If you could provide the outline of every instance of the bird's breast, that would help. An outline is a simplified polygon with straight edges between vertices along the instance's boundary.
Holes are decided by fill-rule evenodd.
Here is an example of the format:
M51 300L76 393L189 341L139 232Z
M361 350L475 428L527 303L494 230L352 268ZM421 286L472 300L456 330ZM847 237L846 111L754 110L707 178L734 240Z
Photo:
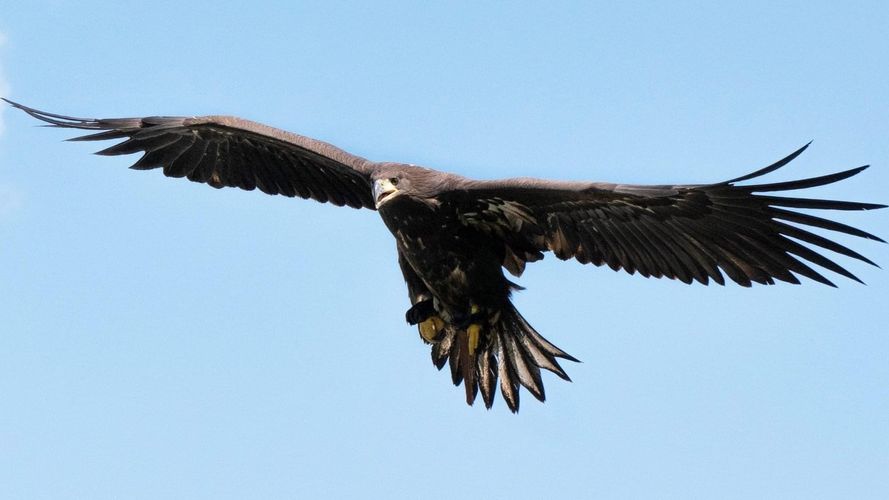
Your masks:
M436 235L453 229L453 224L457 222L456 218L442 212L439 207L407 196L400 196L380 207L379 212L381 217L388 228L397 238L399 233L406 236L424 236Z

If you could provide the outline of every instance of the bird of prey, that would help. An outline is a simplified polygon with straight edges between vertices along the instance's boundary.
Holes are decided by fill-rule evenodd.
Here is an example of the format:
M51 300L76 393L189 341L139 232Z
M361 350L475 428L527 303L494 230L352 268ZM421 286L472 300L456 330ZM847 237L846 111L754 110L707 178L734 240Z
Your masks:
M464 384L467 404L472 404L480 391L486 407L492 407L497 385L509 409L517 413L521 385L540 401L545 399L541 368L569 381L558 359L578 361L543 337L522 316L510 301L511 292L522 289L505 275L520 276L528 263L538 261L549 251L562 260L572 259L648 277L676 279L685 283L725 283L725 276L743 287L780 281L798 284L801 276L833 287L822 268L859 282L857 277L819 252L825 250L876 265L858 252L807 229L814 228L881 241L876 235L796 209L867 210L886 207L878 204L784 196L773 194L835 183L864 171L867 166L795 181L757 184L740 184L782 168L805 150L808 144L783 159L754 172L722 182L690 185L634 185L599 182L568 182L525 178L478 180L409 164L369 161L324 142L235 117L225 116L85 119L44 112L7 100L11 105L52 126L94 131L71 141L124 140L96 153L108 155L144 154L130 167L139 170L161 169L165 176L182 177L217 188L232 187L377 211L396 241L397 256L411 303L405 318L431 347L432 362L440 370L448 363L454 385Z

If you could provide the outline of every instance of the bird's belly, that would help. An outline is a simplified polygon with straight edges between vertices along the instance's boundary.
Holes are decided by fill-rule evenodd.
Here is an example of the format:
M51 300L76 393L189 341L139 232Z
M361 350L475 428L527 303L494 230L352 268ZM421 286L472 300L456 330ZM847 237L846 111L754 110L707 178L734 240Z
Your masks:
M417 274L423 281L436 300L436 308L447 316L458 317L467 315L474 307L497 308L509 297L509 287L501 268L502 257L498 259L493 250L484 238L473 237L460 230L444 230L435 234L412 235L402 231L397 237L401 251Z
M484 234L467 227L454 217L428 206L392 200L380 213L396 240L400 251L434 297L440 311L458 316L466 313L476 306L498 307L509 298L509 284L502 272L503 252L502 245Z

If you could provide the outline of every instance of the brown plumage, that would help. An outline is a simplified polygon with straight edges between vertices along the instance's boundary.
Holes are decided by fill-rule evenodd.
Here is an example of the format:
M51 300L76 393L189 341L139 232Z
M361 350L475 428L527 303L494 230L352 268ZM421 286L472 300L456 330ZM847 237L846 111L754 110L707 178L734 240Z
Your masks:
M486 407L492 407L497 384L510 410L518 411L521 385L542 402L545 398L541 368L569 380L557 359L576 360L541 336L514 308L509 295L520 287L506 279L503 270L520 277L527 263L543 258L544 253L650 277L677 279L685 283L725 283L725 276L743 286L780 282L799 283L800 276L834 287L833 282L822 274L824 269L859 282L856 276L819 252L825 250L876 265L855 251L813 232L809 228L837 232L883 242L876 235L796 209L867 210L886 207L876 204L772 195L834 183L861 173L867 166L795 181L748 185L737 185L781 168L802 153L808 144L780 161L750 174L714 184L645 186L590 182L565 182L523 178L484 182L412 165L373 162L348 153L326 143L242 119L222 116L85 119L48 113L8 101L12 105L53 126L95 131L70 140L124 140L98 153L103 155L144 154L131 168L144 170L160 168L169 177L183 177L218 188L227 186L378 211L395 238L399 263L407 285L411 306L405 318L418 326L423 340L430 343L433 362L440 370L448 363L454 385L464 384L469 405L480 391Z

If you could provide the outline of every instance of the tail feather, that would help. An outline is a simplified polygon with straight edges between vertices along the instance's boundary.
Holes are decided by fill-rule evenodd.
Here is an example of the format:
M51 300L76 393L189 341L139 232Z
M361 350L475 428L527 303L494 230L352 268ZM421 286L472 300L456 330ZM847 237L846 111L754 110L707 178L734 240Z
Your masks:
M499 371L501 393L508 406L514 413L518 411L519 403L519 385L513 376L512 370L509 367L510 363L502 341L498 341L496 347L497 355L500 360Z
M539 401L545 401L545 393L543 386L539 368L537 365L529 363L530 355L525 350L521 349L513 336L506 335L500 340L506 344L507 361L514 375L518 376L518 381L535 396Z
M511 411L517 412L519 408L519 393L522 386L541 402L545 401L545 391L540 368L550 371L566 381L571 381L556 359L560 358L577 362L578 360L549 342L530 326L510 302L500 313L496 321L484 328L478 347L471 352L467 330L451 325L447 325L441 340L433 344L431 353L433 362L439 370L448 363L454 385L464 384L467 403L472 405L480 391L486 408L492 408L498 379L501 393Z
M481 353L478 358L478 366L479 376L478 380L479 386L486 408L491 408L493 404L498 376L498 363L497 358L490 349Z
M461 335L459 332L451 344L449 355L449 363L453 384L458 385L463 382L466 392L466 398L467 404L472 405L477 395L478 389L478 381L476 363L469 353L469 347L468 336L464 330Z
M448 325L440 341L433 343L431 351L432 359L434 364L438 370L441 370L448 361L450 354L451 345L453 344L456 336L456 331ZM453 382L455 385L459 384L458 380Z

